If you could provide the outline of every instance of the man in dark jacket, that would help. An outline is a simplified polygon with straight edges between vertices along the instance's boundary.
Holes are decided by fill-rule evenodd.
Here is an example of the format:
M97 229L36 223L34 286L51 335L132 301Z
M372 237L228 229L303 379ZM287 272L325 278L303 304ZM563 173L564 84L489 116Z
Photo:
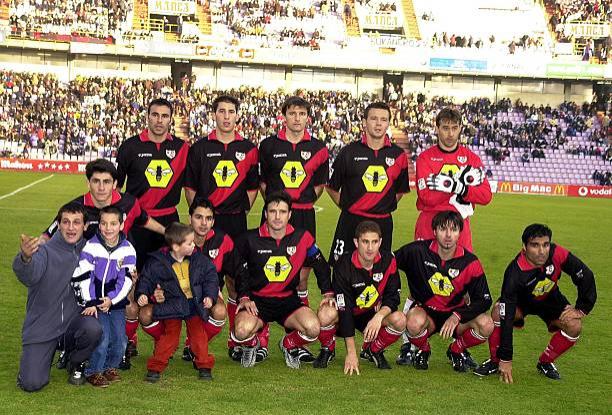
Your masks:
M157 320L164 320L164 332L156 343L153 356L147 362L148 373L144 379L150 382L157 382L179 344L182 320L185 320L194 358L194 365L198 369L200 380L212 380L211 370L214 365L214 357L208 353L208 337L201 321L207 321L209 311L218 295L219 288L216 270L211 261L198 251L194 252L194 232L191 226L174 222L166 230L165 238L169 249L163 249L152 254L146 264L138 281L135 296L141 308L140 318L143 325L148 325ZM163 303L149 305L149 299L158 286L163 290L165 299Z
M85 224L85 212L83 207L74 203L69 203L61 208L58 213L59 230L45 245L40 245L39 238L21 235L20 253L13 259L13 270L21 283L28 287L28 295L25 318L22 331L22 342L23 346L17 383L25 391L30 392L40 390L48 383L52 360L59 341L62 341L69 355L69 384L80 385L86 381L83 375L84 363L98 344L102 331L98 321L92 316L81 316L70 282L72 274L78 263L80 253L84 245L83 235Z

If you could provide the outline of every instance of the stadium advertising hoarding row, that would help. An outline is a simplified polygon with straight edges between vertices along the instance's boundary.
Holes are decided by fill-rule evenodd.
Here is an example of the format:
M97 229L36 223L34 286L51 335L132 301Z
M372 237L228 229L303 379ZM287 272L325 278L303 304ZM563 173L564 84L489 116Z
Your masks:
M612 199L612 187L585 185L547 184L542 183L520 182L498 181L491 181L491 186L494 193L511 194L520 194L575 197L590 198L608 198ZM0 170L15 171L21 171L77 173L84 173L87 162L79 161L45 160L10 158L0 158ZM411 180L410 184L413 189L415 184Z
M196 5L195 1L169 0L148 0L148 10L149 14L160 15L194 15L196 12Z

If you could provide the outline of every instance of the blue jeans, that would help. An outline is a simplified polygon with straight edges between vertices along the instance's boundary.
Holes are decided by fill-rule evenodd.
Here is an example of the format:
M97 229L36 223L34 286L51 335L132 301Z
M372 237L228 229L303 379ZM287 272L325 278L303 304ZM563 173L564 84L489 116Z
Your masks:
M88 366L85 371L85 375L89 376L94 374L103 372L108 369L117 368L123 357L125 349L127 345L127 337L125 331L125 309L110 310L108 313L98 312L98 320L102 328L102 336L98 345L91 355Z

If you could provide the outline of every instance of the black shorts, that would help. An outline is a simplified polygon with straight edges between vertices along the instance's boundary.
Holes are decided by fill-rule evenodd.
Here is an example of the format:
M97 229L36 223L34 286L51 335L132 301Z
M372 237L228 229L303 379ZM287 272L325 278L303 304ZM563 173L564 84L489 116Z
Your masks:
M375 316L376 312L373 308L372 309L365 312L361 314L353 316L353 320L355 329L361 331L359 332L363 333L367 325L371 319Z
M239 236L243 234L247 231L247 221L245 212L241 212L234 214L215 214L215 223L214 227L221 230L235 240Z
M258 310L258 317L265 323L276 322L284 326L286 319L297 310L303 307L305 307L300 300L297 295L291 295L291 296L284 298L251 296L256 305Z
M432 327L428 327L429 336L439 332L441 328L449 317L454 313L451 311L438 311L425 307L421 306L421 307L431 319L433 322L435 327L432 330Z
M384 218L370 218L352 214L346 211L342 211L339 217L329 256L329 263L333 266L339 259L343 255L352 253L356 248L353 241L357 225L362 222L368 220L375 222L380 226L382 234L382 242L380 250L391 252L392 248L393 224L393 220L391 215Z
M315 212L313 208L309 209L292 209L291 216L289 222L294 228L306 230L310 232L312 236L316 239L316 225ZM262 209L260 224L263 225L265 221L265 211Z
M137 255L137 270L141 271L147 259L149 253L156 251L166 245L164 235L156 233L142 227L133 226L131 229L128 236L129 241L133 244ZM154 217L155 220L165 227L169 226L173 222L178 222L180 221L178 213L175 212L169 215Z
M517 307L523 317L514 321L514 327L520 328L524 327L525 322L524 318L528 315L536 315L545 322L548 327L550 328L552 322L560 317L566 306L570 304L566 297L557 289L551 293L544 299L540 301L536 301L518 302Z

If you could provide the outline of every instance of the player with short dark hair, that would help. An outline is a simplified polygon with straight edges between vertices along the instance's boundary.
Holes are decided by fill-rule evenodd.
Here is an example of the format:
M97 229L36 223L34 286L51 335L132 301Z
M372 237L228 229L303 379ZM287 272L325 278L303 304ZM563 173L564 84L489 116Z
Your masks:
M300 365L298 349L316 340L319 335L321 326L329 326L337 317L330 276L330 268L316 244L314 238L308 231L295 228L288 223L291 215L291 196L281 192L268 195L265 204L266 222L258 229L251 230L236 243L243 262L236 280L239 301L234 330L231 335L234 341L243 346L241 361L243 368L255 365L258 342L257 332L263 329L264 324L275 321L292 331L283 337L279 345L284 355L288 367L298 369ZM311 266L315 271L318 285L324 297L322 301L317 315L300 301L296 291L299 280L299 272L303 266Z
M411 242L395 252L398 268L405 272L412 300L407 315L406 328L410 342L418 348L413 360L414 368L421 370L427 370L431 350L428 338L438 331L443 339L455 338L447 350L447 355L455 371L464 372L476 366L467 349L485 342L493 330L493 322L486 312L492 303L486 278L481 264L477 257L458 243L463 221L459 213L452 211L444 211L436 214L431 222L435 239ZM464 295L469 293L469 303Z
M552 243L552 231L548 226L541 224L533 224L526 227L522 235L523 248L506 269L502 285L501 297L492 309L492 316L495 327L493 333L489 338L490 358L473 372L481 377L499 372L501 380L506 383L512 383L513 327L522 327L526 316L531 314L536 315L545 322L549 331L554 333L548 345L540 356L536 366L539 372L551 379L561 379L554 361L576 344L582 330L582 319L593 310L597 297L595 281L593 273L582 261L562 246ZM577 303L573 307L560 290L558 284L562 272L568 273L578 290Z
M342 209L332 242L329 262L333 265L344 253L351 253L355 248L353 241L355 227L364 220L372 220L380 225L382 232L382 240L381 251L391 251L393 231L393 221L391 213L396 210L398 202L405 193L409 192L408 160L404 150L392 143L386 132L389 126L391 112L387 104L380 102L371 103L365 110L363 122L364 132L360 141L352 142L341 149L332 166L332 173L327 190L334 203Z
M246 212L250 210L256 198L258 189L258 150L254 144L240 135L236 130L239 117L240 102L234 96L222 95L214 100L212 106L217 127L207 136L201 139L190 148L185 179L185 192L188 203L191 204L195 198L206 198L213 204L215 212L215 226L234 238L245 232L247 228Z
M380 250L381 240L381 229L374 221L363 221L356 227L354 241L356 249L352 254L342 256L335 266L332 280L339 312L336 335L345 339L347 353L344 365L344 373L350 375L354 372L359 374L359 363L355 343L355 328L365 334L361 357L374 362L379 369L391 369L384 356L384 350L390 345L398 340L405 328L406 319L403 313L397 310L400 300L400 281L395 259L392 253ZM332 330L327 339L323 338L324 328L322 328L320 337L322 349L312 366L323 369L335 355L335 342Z

